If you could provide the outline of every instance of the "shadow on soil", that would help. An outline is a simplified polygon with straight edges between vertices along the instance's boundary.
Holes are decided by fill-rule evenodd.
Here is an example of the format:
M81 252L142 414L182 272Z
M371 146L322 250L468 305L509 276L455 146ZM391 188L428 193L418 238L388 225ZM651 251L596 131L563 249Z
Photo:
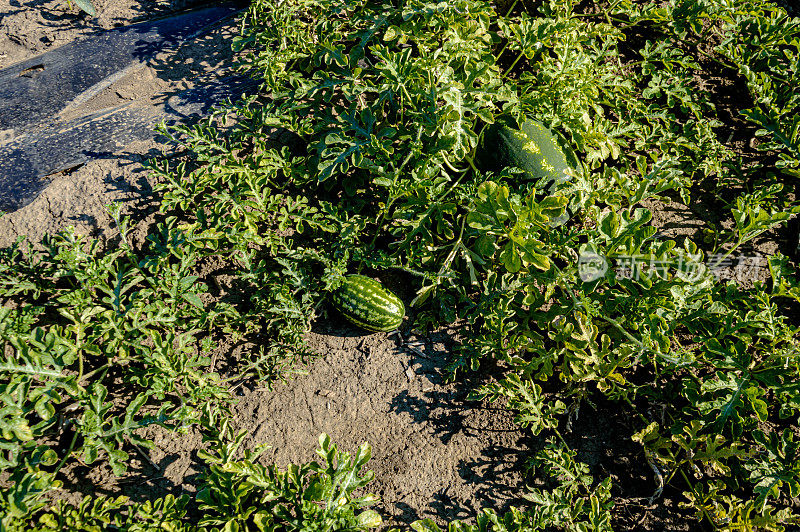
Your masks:
M88 35L105 31L98 23L97 19L74 6L70 9L67 3L60 0L9 0L6 9L0 8L0 18L14 15L32 10L38 10L45 25L54 32L61 30L74 30L76 26L81 29L91 30ZM133 14L127 13L125 17L111 17L109 21L113 26L118 27L163 17L185 10L218 5L214 0L142 0L137 3ZM93 3L100 16L103 12L107 2L101 0L94 0Z
M58 476L63 483L58 496L76 504L84 497L102 495L113 497L123 494L135 502L151 501L169 494L180 496L185 490L184 485L199 486L201 474L195 472L183 476L180 483L166 477L163 473L172 466L180 465L188 470L191 466L200 468L202 463L194 449L188 457L180 453L169 453L156 462L151 462L149 458L144 458L146 450L140 451L130 445L124 449L130 454L127 472L118 478L102 458L92 465L75 462Z

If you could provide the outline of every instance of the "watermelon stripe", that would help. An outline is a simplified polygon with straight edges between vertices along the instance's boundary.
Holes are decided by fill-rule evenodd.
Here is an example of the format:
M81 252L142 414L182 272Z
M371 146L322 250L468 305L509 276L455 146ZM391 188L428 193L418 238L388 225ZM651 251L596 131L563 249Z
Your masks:
M518 130L501 121L496 122L487 128L484 134L479 151L478 164L486 169L496 171L508 166L516 167L523 170L528 179L542 180L543 184L559 183L568 180L574 171L570 165L552 133L541 124L533 120L526 120Z
M348 275L343 283L333 294L333 304L346 319L359 326L370 331L388 331L398 328L402 322L405 312L404 304L396 295L386 289L378 282L368 277L360 275Z

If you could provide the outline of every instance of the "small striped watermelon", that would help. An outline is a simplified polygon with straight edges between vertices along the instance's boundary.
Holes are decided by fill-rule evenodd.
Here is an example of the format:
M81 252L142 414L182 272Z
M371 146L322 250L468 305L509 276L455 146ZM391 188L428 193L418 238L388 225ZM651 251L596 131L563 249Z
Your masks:
M346 276L342 285L333 292L332 299L334 307L347 319L353 323L371 332L394 330L400 326L405 314L405 308L403 302L393 293L385 288L377 281L366 276L353 274Z

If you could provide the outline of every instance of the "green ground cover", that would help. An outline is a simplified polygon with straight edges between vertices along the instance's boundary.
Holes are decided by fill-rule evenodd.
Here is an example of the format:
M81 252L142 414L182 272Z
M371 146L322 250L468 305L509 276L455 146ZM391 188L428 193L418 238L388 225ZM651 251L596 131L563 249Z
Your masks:
M0 250L0 336L5 345L0 384L0 466L3 470L2 529L249 530L360 530L381 525L375 498L363 493L369 447L345 456L322 436L319 461L282 470L261 465L225 421L233 385L244 380L278 381L310 355L303 336L326 309L325 294L340 283L342 274L398 272L413 286L406 329L460 322L466 332L448 367L452 380L492 369L493 379L473 392L507 405L542 445L530 451L528 503L501 516L488 509L468 523L452 522L451 530L611 530L617 518L613 482L578 460L567 438L579 410L607 401L637 421L633 434L653 470L653 502L666 491L676 494L700 530L787 530L800 525L800 285L796 237L787 227L800 208L796 195L800 166L800 21L766 0L674 0L667 2L517 2L500 6L480 0L367 2L336 0L253 1L233 46L244 54L242 68L261 81L261 90L196 125L167 132L187 157L152 161L162 212L143 246L130 242L127 218L116 216L121 243L112 250L70 232ZM200 427L209 444L197 494L133 504L123 498L89 497L77 507L47 499L69 461L106 461L122 475L132 447L149 445L137 432L152 423L177 430ZM477 151L484 128L500 118L520 123L531 117L551 128L575 169L572 179L552 186L531 181L519 170L482 171ZM684 204L700 226L689 236L666 237L652 216L668 202ZM220 299L198 272L210 260L225 261L233 275L237 298ZM725 279L719 266L742 267L765 240L778 243L761 277ZM211 353L224 336L251 340L259 348L209 372ZM432 521L419 521L416 531L439 530Z

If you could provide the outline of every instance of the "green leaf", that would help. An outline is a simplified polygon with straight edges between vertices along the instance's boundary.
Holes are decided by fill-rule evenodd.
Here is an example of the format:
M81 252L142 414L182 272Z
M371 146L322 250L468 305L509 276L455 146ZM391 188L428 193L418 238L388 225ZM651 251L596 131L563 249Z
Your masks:
M180 295L183 299L195 307L200 309L204 308L201 300L198 294L191 292L185 292Z
M550 259L546 256L538 253L532 252L525 252L525 261L541 271L546 271L550 269L552 265Z
M91 0L73 0L78 7L86 13L92 17L96 17L96 10Z
M357 515L357 524L359 527L370 528L376 528L380 527L382 523L382 519L380 515L376 511L372 510L366 510Z
M514 243L509 242L504 248L500 256L501 261L508 272L513 273L519 272L522 266L522 261L519 253Z

